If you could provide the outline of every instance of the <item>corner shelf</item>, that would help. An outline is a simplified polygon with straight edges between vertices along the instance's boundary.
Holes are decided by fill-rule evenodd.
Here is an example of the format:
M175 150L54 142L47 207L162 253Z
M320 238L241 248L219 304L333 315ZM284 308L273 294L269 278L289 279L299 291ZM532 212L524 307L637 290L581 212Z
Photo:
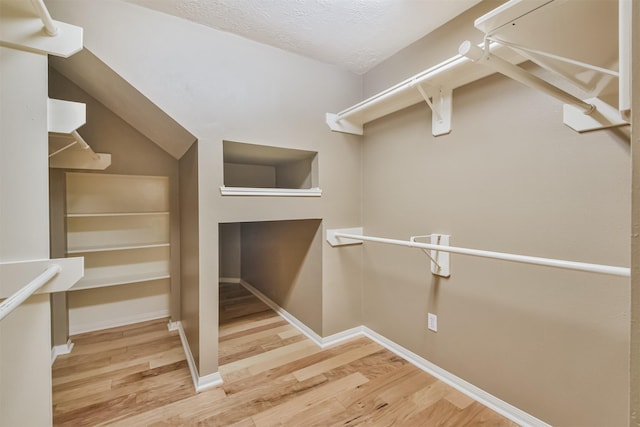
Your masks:
M67 255L83 255L85 259L85 277L70 289L76 290L144 282L170 278L170 216L168 210L168 177L99 174L95 173L67 173Z

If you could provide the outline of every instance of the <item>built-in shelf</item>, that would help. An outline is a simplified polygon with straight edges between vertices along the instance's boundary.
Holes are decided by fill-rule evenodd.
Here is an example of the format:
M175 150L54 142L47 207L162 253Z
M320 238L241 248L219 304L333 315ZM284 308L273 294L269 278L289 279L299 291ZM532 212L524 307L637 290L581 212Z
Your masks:
M106 279L104 278L88 278L86 277L77 282L70 290L70 291L105 287L140 283L152 281L169 279L171 275L167 272L152 272L154 273L136 274L117 276L112 276Z
M318 181L317 152L279 147L224 141L223 146L223 160L224 184L221 188L221 194L225 196L288 196L317 197L321 196L321 191L318 187Z
M319 197L323 194L321 188L298 189L286 189L264 188L234 187L226 187L222 186L220 189L222 195L229 196L270 196L293 197Z
M72 290L137 283L170 278L170 216L168 210L168 178L163 177L101 174L93 173L67 173L67 255L83 255L85 260L85 276Z
M142 216L165 215L169 215L169 212L115 212L111 213L89 213L71 214L67 213L65 216L68 218L78 218L101 217L109 217L132 216Z
M160 242L162 243L150 244L132 245L110 246L102 246L86 247L70 249L67 250L67 254L76 254L98 252L120 251L131 250L144 249L148 249L162 247L168 247L171 245L167 242Z

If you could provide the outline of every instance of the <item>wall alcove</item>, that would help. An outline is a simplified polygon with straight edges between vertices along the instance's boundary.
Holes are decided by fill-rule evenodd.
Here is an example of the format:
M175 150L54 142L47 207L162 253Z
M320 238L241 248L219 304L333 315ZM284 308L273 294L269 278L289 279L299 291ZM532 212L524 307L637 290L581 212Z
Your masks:
M264 195L293 196L321 196L321 191L318 185L318 152L261 145L223 141L223 154L224 184L220 191L224 195Z
M219 259L221 282L241 282L252 290L256 290L280 307L288 312L317 333L321 332L322 318L322 220L318 219L267 221L219 224Z

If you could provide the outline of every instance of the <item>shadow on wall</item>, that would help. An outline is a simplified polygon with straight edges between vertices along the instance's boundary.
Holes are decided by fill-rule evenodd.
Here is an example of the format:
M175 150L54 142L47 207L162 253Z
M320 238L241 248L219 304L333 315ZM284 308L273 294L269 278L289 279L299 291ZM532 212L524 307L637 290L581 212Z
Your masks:
M320 333L322 322L322 225L320 218L306 220L290 220L220 224L220 267L221 277L241 278L250 284L315 331Z

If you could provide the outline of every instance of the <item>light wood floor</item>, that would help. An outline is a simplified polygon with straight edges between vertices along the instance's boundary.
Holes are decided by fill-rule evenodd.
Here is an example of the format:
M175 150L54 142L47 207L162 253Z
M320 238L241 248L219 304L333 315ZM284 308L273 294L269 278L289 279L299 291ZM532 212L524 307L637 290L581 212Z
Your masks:
M275 426L516 426L509 421L439 381L366 338L356 339L324 349L319 348L238 284L221 284L219 369L225 383L221 386L196 395L177 332L168 332L166 319L74 336L75 346L71 354L58 357L53 366L53 409L55 425L118 425L129 426L148 425Z

